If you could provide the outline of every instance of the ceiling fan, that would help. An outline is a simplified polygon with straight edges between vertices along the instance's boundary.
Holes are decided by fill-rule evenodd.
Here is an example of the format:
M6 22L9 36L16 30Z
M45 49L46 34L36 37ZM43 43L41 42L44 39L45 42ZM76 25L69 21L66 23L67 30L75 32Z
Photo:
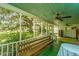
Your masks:
M61 14L60 13L56 13L56 19L61 20L59 21L63 21L64 18L71 18L73 16L61 16Z

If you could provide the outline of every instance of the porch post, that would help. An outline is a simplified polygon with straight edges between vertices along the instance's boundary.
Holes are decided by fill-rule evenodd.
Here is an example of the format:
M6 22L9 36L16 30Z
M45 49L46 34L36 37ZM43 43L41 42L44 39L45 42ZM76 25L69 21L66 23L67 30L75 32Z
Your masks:
M21 40L22 36L22 33L21 28L22 30L21 24L22 26L21 20L22 14L20 12L20 19L19 17L20 25L20 29L19 31L20 35L19 40L21 43L22 38Z
M43 33L43 28L42 19L41 21L41 37Z
M36 23L36 19L34 19L33 22L33 36L35 39L36 33L35 34L36 31L35 25Z

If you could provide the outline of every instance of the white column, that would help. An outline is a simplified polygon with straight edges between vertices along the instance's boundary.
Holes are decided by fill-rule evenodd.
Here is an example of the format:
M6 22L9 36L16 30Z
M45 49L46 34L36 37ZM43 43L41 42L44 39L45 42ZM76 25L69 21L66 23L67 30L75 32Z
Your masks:
M48 26L46 21L46 35L48 35Z
M21 43L22 34L21 27L22 29L21 24L22 26L21 20L22 14L20 12L20 19L19 17L20 25L20 36L19 40Z
M41 37L43 33L43 24L41 20Z
M52 34L54 34L54 25L52 23Z
M35 38L36 35L35 30L35 21L37 20L33 20L33 37Z

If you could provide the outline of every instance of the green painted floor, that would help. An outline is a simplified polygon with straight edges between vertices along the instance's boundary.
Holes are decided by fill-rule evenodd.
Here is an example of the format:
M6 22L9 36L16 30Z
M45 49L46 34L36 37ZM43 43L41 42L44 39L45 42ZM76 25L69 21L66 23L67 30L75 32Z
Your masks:
M50 44L45 48L42 50L41 51L38 55L39 56L57 56L57 54L62 43L74 43L74 45L77 41L76 39L68 38L60 38L60 40L58 44L56 44L56 42ZM78 42L78 43L79 43L79 42Z
M58 51L59 49L59 45L52 43L50 44L39 53L38 56L57 56Z

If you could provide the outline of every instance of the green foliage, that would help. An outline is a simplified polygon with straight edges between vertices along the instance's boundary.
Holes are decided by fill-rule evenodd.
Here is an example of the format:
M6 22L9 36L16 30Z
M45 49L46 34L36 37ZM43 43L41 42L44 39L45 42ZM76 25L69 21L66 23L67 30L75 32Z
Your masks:
M12 32L14 33L6 33L0 34L0 44L6 44L7 43L19 41L19 34L21 33L17 32L16 33ZM21 39L23 40L33 37L33 33L31 32L22 32L22 38ZM1 40L6 40L3 42L1 42Z
M19 40L19 32L15 33L13 33L9 34L9 40L6 42L14 42Z
M7 43L14 42L19 40L19 32L15 33L4 33L1 35L0 36L0 41L2 40L6 40L4 42L0 42L1 43L4 44L2 43Z
M32 32L22 32L22 40L30 38L34 35L33 34Z

